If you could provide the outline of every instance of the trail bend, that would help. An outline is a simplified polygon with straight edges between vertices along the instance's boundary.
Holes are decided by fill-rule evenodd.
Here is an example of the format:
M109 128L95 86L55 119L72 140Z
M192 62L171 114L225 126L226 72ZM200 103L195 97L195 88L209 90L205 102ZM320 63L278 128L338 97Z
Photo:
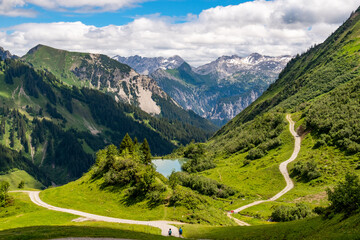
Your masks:
M172 236L179 237L178 228L169 224L184 224L179 222L161 221L143 221L123 219L104 216L92 214L76 210L64 208L57 207L50 205L46 203L41 200L39 195L41 191L11 191L14 192L23 192L28 194L32 202L37 205L46 208L50 210L67 213L80 216L85 218L89 220L101 221L105 222L118 223L128 224L145 225L155 227L161 229L161 234L164 236L168 236L168 230L171 229L172 231Z
M274 201L278 199L288 192L292 189L294 188L294 184L290 177L288 172L287 167L288 164L296 159L300 151L301 145L301 138L296 132L294 129L295 124L293 120L291 118L290 114L287 114L286 118L289 123L289 129L295 140L293 153L289 159L283 162L279 165L279 169L284 178L286 182L286 187L281 191L274 196L269 199L256 201L231 211L231 213L238 213L248 208L265 202ZM247 223L239 220L235 222L241 226L249 226L251 225ZM235 219L230 215L232 214L228 213L228 216L233 219Z

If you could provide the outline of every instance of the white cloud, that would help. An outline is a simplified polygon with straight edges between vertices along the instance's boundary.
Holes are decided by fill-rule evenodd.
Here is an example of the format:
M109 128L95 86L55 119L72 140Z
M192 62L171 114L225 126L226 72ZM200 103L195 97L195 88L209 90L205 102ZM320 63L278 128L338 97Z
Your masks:
M2 15L12 17L22 16L27 17L34 17L36 14L36 12L30 9L26 9L22 8L26 5L26 2L23 0L0 0L0 15Z
M27 2L38 6L43 8L57 10L61 9L64 10L69 10L77 12L98 12L115 11L125 7L131 7L139 3L147 1L145 0L26 0Z
M177 24L168 19L157 16L139 18L126 25L118 26L111 25L103 27L88 26L80 22L65 22L37 24L33 23L24 24L12 27L6 32L0 32L0 45L19 55L25 54L28 49L40 43L67 50L102 53L112 56L117 55L128 56L137 54L150 57L179 55L194 65L202 64L212 60L222 55L245 55L255 52L268 55L296 54L304 51L315 43L320 43L347 19L352 11L356 10L360 3L360 0L276 0L272 1L259 0L233 6L219 7L205 10L197 16L189 15L187 22ZM46 4L49 0L31 0ZM66 7L73 6L69 0ZM76 4L88 1L84 0ZM102 3L112 2L109 0ZM64 7L66 2L62 1Z
M22 17L34 17L38 14L35 10L28 8L35 6L46 9L50 9L56 11L66 11L82 13L95 12L102 12L115 11L127 7L132 7L136 6L136 4L148 1L150 0L0 0L0 15L15 17L21 16Z

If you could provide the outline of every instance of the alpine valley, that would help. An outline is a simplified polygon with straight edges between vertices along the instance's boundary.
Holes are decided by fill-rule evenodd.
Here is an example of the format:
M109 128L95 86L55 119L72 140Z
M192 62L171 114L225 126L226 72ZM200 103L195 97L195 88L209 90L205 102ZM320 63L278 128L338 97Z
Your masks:
M108 238L123 239L169 239L169 236L195 239L359 239L360 230L360 9L358 7L343 24L322 43L291 59L287 57L276 58L281 64L269 64L274 58L253 54L248 57L221 57L217 61L194 69L185 62L173 65L152 64L161 67L150 74L164 76L163 80L185 92L192 96L197 88L219 87L221 82L248 82L239 77L242 73L249 78L251 71L270 71L276 79L265 91L265 82L270 83L269 74L261 80L250 80L264 85L264 92L237 115L213 134L214 126L191 111L185 111L161 87L152 77L139 75L130 67L103 55L67 52L40 45L19 59L6 59L0 62L1 163L0 188L0 239ZM152 154L168 159L183 159L182 171L174 172L167 178L155 170ZM63 185L39 190L50 185L52 181ZM144 91L151 108L144 107ZM159 62L168 62L163 57ZM288 61L285 68L280 67Z
M236 56L223 56L212 62L196 68L191 66L178 56L167 58L148 58L137 56L128 57L128 58L116 56L113 58L132 67L137 71L147 74L153 78L163 90L185 109L190 109L201 116L210 120L217 125L222 126L253 102L267 89L269 85L275 81L281 71L291 58L291 56L271 57L255 53L243 58Z
M139 75L129 67L103 55L97 55L82 53L72 53L40 45L30 50L23 58L16 60L12 60L11 55L7 53L8 58L1 62L1 71L0 75L1 93L2 142L5 154L16 151L26 158L27 168L38 168L48 177L44 184L48 184L50 180L57 184L65 183L82 175L94 162L94 153L110 143L119 144L124 135L128 133L133 137L138 137L142 142L145 137L149 142L154 154L159 155L170 153L176 146L187 144L193 139L197 141L205 141L217 128L208 121L198 116L194 112L184 110L157 86L156 82L148 77ZM18 161L13 161L11 156L3 166L1 171L6 171L14 167L24 169Z

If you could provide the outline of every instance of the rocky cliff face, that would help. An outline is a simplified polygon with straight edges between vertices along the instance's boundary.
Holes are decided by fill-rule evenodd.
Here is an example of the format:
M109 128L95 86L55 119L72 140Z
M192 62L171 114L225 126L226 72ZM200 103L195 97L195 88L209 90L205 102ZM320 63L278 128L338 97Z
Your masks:
M82 53L70 52L41 45L38 45L29 51L23 58L24 60L30 62L34 67L46 69L54 74L66 83L77 86L85 86L99 90L108 93L114 97L116 101L122 101L139 107L144 111L151 114L156 115L160 114L162 110L160 105L154 99L159 98L173 102L173 101L157 84L154 80L147 76L141 75L128 66L112 59L107 56L99 54ZM52 59L52 61L48 61L45 59Z
M19 58L15 55L12 55L9 51L5 50L1 47L0 48L0 55L1 59L5 60L6 59L12 59Z
M126 64L130 66L136 71L141 74L146 75L148 75L154 72L158 69L173 69L179 67L184 61L181 57L177 56L174 56L169 58L159 57L152 58L142 57L137 55L135 56L127 57L115 56L112 58L124 64Z
M117 101L127 102L127 103L138 106L144 111L151 114L161 114L161 107L154 101L153 95L156 95L167 100L171 100L167 95L157 84L152 78L139 74L132 69L125 66L109 68L109 65L105 63L108 60L106 56L97 54L89 54L90 58L84 58L79 65L74 65L70 70L82 81L88 81L92 88L95 88L99 90L104 90L107 92L112 93Z

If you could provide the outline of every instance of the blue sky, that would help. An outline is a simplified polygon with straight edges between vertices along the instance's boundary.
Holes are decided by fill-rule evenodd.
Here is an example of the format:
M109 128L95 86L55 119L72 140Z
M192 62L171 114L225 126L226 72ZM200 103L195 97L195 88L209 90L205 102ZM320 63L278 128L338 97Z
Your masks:
M19 16L15 17L0 15L0 26L2 28L29 22L38 23L61 22L69 22L80 21L88 25L93 25L98 27L102 27L110 24L117 25L122 25L131 22L134 18L138 18L142 16L150 16L156 14L173 18L177 23L189 14L193 14L197 15L205 9L207 9L219 6L237 5L248 1L244 0L239 1L233 0L158 0L160 1L153 0L141 3L138 3L133 6L127 7L113 11L92 13L90 12L80 13L72 12L70 8L67 12L61 12L50 9L45 9L29 3L23 8L31 10L35 10L37 13L36 17L25 17ZM94 0L98 2L102 0Z
M38 44L43 44L62 49L73 51L101 53L111 56L118 55L125 56L138 55L150 57L179 55L191 64L197 66L204 64L224 55L233 55L246 56L255 52L271 56L294 55L305 51L314 44L321 43L347 19L352 11L356 10L360 4L360 0L257 0L251 1L213 0L82 0L0 0L0 46L20 56L24 55L27 51Z

